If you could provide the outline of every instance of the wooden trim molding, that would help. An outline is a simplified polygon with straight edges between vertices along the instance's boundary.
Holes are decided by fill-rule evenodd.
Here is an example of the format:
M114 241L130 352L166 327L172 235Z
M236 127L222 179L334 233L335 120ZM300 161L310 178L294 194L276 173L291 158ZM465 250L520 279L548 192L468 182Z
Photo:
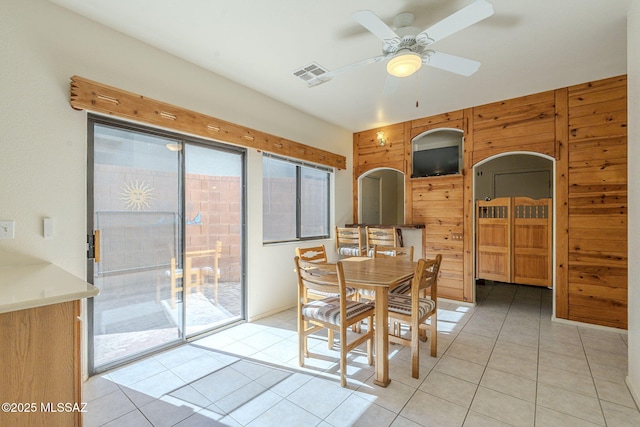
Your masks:
M555 150L556 166L555 201L556 205L555 222L556 237L555 246L555 268L556 318L569 319L569 217L569 197L568 193L569 185L568 136L569 129L568 106L568 88L563 88L555 91L555 134L556 141Z
M290 140L235 124L213 117L112 87L77 76L71 76L70 103L73 109L92 111L190 134L298 159L341 169L346 169L346 157Z

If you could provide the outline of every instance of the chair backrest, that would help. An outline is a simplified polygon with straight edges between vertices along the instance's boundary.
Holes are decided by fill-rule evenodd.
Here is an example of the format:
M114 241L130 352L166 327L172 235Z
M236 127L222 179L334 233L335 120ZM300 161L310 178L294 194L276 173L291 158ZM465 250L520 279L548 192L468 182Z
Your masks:
M371 227L367 226L366 229L366 242L367 252L370 256L374 246L375 245L392 246L396 247L400 245L398 245L398 236L396 227L382 228Z
M406 247L389 246L379 245L374 245L373 250L373 258L396 257L400 257L405 258L408 260L413 261L414 246Z
M363 246L362 244L361 227L336 227L336 235L335 239L336 245L336 251L339 255L350 256L363 256L362 250Z
M324 244L319 246L304 248L296 247L296 255L302 260L312 262L318 262L327 263L327 257Z
M342 263L338 262L334 264L311 262L303 260L296 256L294 259L298 280L298 294L299 298L298 303L304 305L307 301L307 290L314 290L328 293L339 294L341 311L340 315L342 323L347 320L341 316L346 316L346 287Z
M421 295L420 291L428 289L430 298L435 301L437 300L437 281L442 258L442 254L438 254L434 259L420 259L416 267L416 272L412 281L411 295Z

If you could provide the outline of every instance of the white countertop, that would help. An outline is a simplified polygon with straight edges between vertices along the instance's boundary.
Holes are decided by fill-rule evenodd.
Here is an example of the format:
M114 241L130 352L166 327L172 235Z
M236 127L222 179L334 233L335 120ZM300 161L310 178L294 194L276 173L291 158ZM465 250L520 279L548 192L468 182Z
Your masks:
M0 266L0 313L4 313L59 303L96 296L99 292L98 288L55 265L50 263L39 263L27 265Z

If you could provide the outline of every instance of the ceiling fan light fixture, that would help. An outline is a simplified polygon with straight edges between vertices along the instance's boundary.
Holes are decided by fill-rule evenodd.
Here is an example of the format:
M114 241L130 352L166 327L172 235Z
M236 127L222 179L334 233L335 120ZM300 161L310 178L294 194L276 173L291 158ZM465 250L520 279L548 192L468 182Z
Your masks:
M406 77L411 75L420 69L422 65L422 57L415 52L407 51L399 51L387 64L387 72L391 75L397 77Z

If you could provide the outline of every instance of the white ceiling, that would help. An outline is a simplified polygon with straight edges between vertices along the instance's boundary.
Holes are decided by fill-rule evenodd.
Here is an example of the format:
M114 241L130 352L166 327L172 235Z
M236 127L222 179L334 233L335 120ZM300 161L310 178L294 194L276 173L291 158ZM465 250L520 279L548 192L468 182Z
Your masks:
M494 7L494 15L433 45L435 50L477 60L482 63L480 70L469 78L425 66L413 76L403 79L394 94L383 95L386 78L385 62L376 63L338 75L328 82L311 88L293 75L294 70L315 62L330 70L370 57L381 54L381 41L354 21L350 15L357 10L370 9L390 26L397 13L408 11L415 13L414 26L424 29L473 2L467 0L181 0L50 0L55 3L301 110L354 132L422 117L626 73L626 13L632 0L488 0Z

